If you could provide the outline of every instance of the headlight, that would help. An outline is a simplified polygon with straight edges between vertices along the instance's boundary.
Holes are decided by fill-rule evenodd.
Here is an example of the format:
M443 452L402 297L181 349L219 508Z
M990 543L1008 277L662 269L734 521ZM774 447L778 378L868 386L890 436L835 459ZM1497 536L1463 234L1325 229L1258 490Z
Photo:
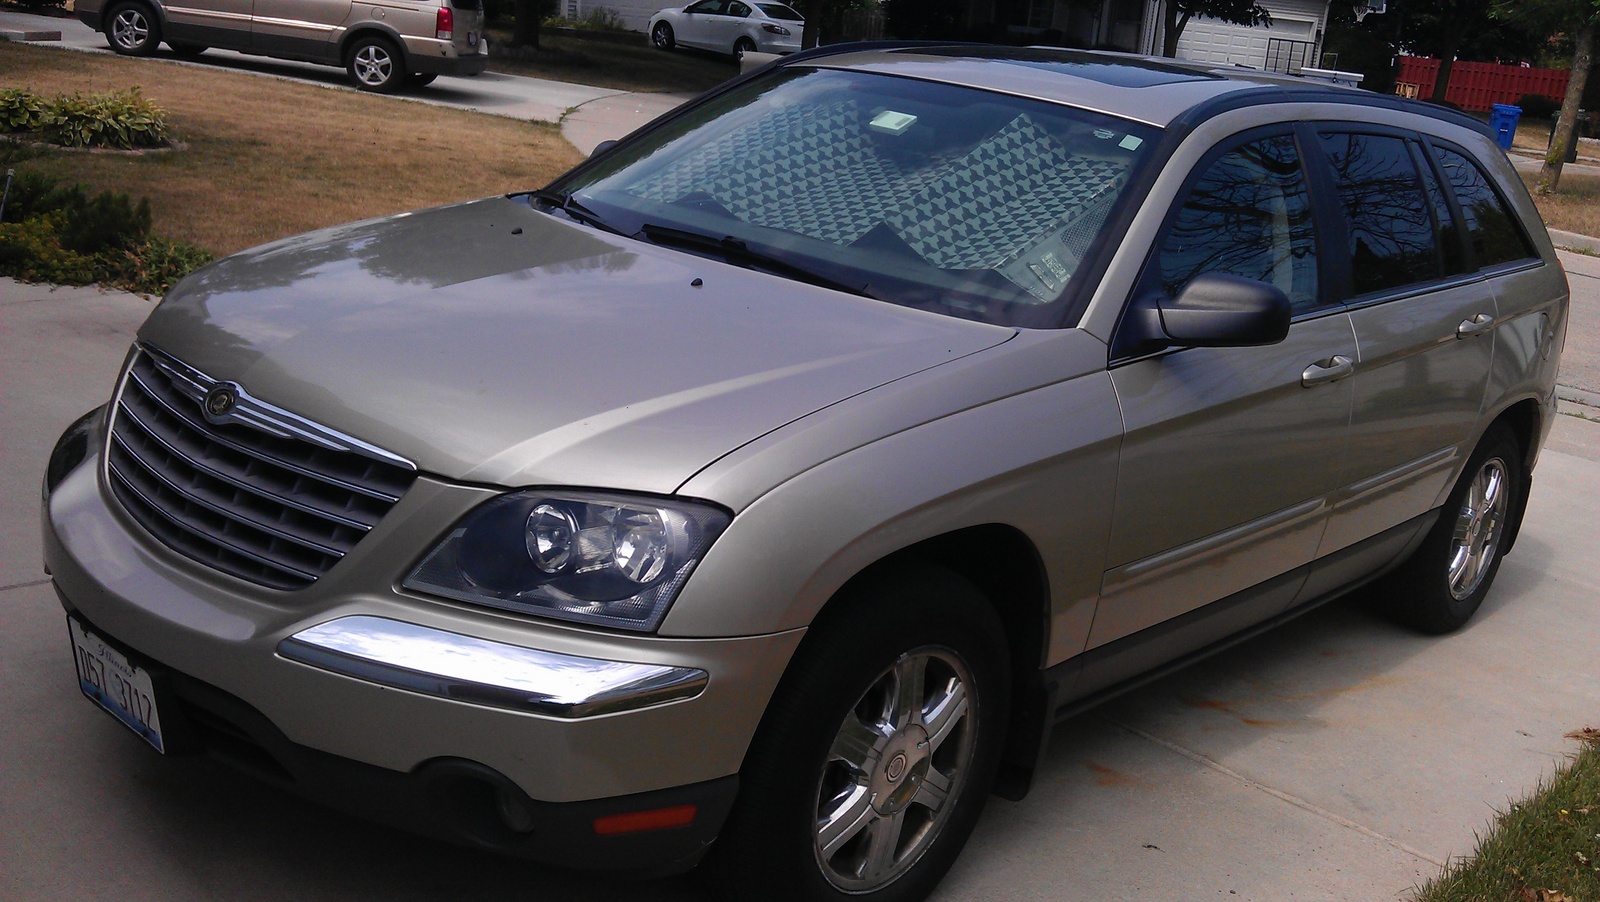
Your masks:
M702 503L600 493L531 490L497 498L469 513L402 583L407 589L504 609L642 631L656 628L690 572L731 519L724 510Z

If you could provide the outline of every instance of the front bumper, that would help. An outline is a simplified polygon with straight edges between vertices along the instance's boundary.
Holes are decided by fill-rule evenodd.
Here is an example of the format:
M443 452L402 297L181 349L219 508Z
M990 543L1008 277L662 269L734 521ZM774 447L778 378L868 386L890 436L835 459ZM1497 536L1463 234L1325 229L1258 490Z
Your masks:
M748 742L802 632L744 638L680 640L598 633L405 594L394 588L400 576L441 529L488 494L423 478L341 564L308 589L286 593L254 587L171 553L145 535L108 496L97 453L62 477L44 501L45 560L65 605L135 658L173 675L183 707L226 725L210 732L206 749L241 764L218 734L248 737L257 774L345 810L422 832L568 865L659 871L690 863L720 828ZM691 803L700 811L690 826L601 838L591 828L595 816ZM510 654L489 671L430 667L404 655L431 648L442 634L461 638L462 645ZM547 680L574 659L623 664L568 692ZM389 661L383 645L340 645L352 626L374 626L389 639L422 636ZM533 832L518 831L492 816L506 797L532 812ZM518 673L534 682L507 694Z

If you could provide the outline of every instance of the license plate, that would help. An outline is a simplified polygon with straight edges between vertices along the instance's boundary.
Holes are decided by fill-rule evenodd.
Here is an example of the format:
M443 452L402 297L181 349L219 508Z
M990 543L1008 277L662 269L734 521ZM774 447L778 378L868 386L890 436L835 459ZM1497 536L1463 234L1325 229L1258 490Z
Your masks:
M478 45L479 37L476 32L468 32L467 41L469 46L474 48Z
M72 617L67 617L80 688L83 694L148 742L158 751L165 752L153 681L149 672L133 664L123 655Z

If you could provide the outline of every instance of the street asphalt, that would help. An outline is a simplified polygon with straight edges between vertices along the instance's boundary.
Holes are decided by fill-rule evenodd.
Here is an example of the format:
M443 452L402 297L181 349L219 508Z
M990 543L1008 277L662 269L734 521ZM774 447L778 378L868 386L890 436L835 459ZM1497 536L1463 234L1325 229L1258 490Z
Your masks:
M942 900L1179 899L1397 899L1456 855L1469 854L1496 810L1529 792L1576 748L1564 733L1600 723L1600 631L1596 626L1600 580L1587 565L1600 557L1594 510L1600 497L1600 421L1594 408L1566 404L1539 464L1524 529L1482 611L1464 630L1444 638L1418 637L1372 614L1359 597L1330 607L1059 726L1032 794L1020 804L993 799L969 848L935 897ZM696 900L707 896L693 876L641 884L529 865L410 837L287 796L206 759L162 759L79 695L61 610L40 564L39 483L55 436L77 415L105 400L135 329L154 302L120 292L25 285L0 278L0 696L0 899L26 902L111 896L179 900ZM488 79L440 79L435 89L484 111L557 121L582 150L632 129L682 99L610 92L500 76ZM1573 291L1572 316L1560 378L1564 398L1600 401L1600 259L1561 253ZM282 75L285 64L208 53L205 64ZM307 67L297 76L337 85L340 71ZM0 30L32 25L0 11ZM510 79L510 96L483 87ZM64 33L74 21L50 19Z

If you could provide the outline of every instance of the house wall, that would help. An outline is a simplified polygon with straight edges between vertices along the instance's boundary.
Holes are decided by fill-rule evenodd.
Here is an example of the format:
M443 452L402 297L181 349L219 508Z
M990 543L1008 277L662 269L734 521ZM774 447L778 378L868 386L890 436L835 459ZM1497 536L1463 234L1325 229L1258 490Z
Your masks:
M1192 18L1180 36L1176 55L1180 58L1219 64L1239 64L1261 69L1268 68L1271 61L1279 64L1273 67L1284 70L1285 54L1297 51L1287 71L1298 72L1301 64L1313 67L1318 65L1329 5L1328 0L1260 0L1271 16L1272 24L1265 26L1245 27L1206 18ZM1300 48L1284 43L1273 45L1274 40L1289 42L1310 42L1311 48ZM1269 60L1269 55L1276 51L1277 59ZM1159 38L1154 45L1159 53Z
M621 18L625 27L631 30L644 32L651 16L665 8L687 6L692 0L608 0L557 0L558 15L579 20L598 8L614 10Z

